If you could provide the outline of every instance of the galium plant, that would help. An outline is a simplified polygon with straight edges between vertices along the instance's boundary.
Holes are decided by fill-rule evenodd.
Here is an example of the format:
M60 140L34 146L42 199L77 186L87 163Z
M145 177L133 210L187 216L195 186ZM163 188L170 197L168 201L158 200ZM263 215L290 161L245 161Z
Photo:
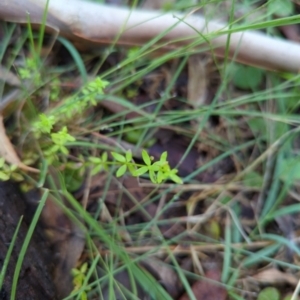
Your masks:
M53 132L53 128L57 123L69 118L76 113L80 112L92 105L97 105L96 96L104 94L103 90L109 84L98 76L94 80L85 85L81 91L76 95L68 99L62 104L60 108L51 113L45 114L40 114L38 121L34 123L34 131L37 138L40 138L42 135L50 137L52 145L47 145L47 149L43 150L48 163L52 163L57 157L60 154L67 156L70 153L67 147L67 143L76 141L75 137L68 133L68 129L65 125L58 132ZM117 166L116 177L122 176L128 171L132 176L137 177L147 174L153 183L158 184L170 179L176 183L182 183L181 179L177 174L177 170L171 168L167 160L167 152L163 153L158 161L154 161L154 158L150 156L146 150L142 150L142 157L143 163L136 163L133 159L132 152L129 150L123 154L115 152L110 153L113 160L109 161L109 156L107 152L103 152L100 157L90 156L84 164L92 169L92 176L103 170L108 170L109 166Z
M83 286L84 282L86 279L86 273L88 269L88 265L85 261L79 268L73 268L71 272L72 272L73 280L73 284L74 288L72 292L73 293L75 293L80 290ZM87 294L85 290L84 289L81 293L80 298L82 300L86 300L87 298Z
M24 179L22 175L20 174L19 174L17 165L9 165L5 163L5 161L4 157L1 157L0 160L0 180L6 181L7 180L12 179L16 181L20 181Z

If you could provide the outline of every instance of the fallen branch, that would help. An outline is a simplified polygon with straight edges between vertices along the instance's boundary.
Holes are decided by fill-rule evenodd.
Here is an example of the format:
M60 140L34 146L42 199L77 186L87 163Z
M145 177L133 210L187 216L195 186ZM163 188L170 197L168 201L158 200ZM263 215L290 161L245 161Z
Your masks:
M228 33L228 27L224 24L213 21L207 22L204 17L197 15L191 15L187 16L180 14L165 13L158 11L132 10L77 0L49 0L47 23L48 30L54 30L60 34L74 41L81 41L92 42L96 44L111 43L118 37L117 43L124 45L142 45L161 34L166 32L159 42L167 41L169 46L181 46L195 41L204 42L203 35L211 41L212 50L216 56L224 56ZM240 62L273 70L281 70L295 72L300 71L300 44L270 37L258 32L233 32L230 37L229 56ZM35 24L41 24L42 17L46 6L46 0L5 0L0 2L0 19L13 22L26 23L29 17L31 22Z

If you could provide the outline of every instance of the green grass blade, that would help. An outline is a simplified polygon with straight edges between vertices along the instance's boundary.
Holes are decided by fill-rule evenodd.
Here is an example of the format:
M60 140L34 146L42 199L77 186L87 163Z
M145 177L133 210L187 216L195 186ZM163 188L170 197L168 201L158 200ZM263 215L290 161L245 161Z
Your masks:
M9 262L13 249L14 246L16 241L17 235L21 225L23 218L23 216L22 215L18 223L15 231L9 246L5 259L3 263L3 265L0 274L0 290L1 290L3 283L3 282L5 275Z

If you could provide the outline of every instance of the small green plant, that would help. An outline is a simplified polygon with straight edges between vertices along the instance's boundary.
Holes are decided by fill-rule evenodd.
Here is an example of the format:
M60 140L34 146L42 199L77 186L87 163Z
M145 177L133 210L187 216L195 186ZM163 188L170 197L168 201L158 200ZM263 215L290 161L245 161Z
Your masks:
M104 88L110 83L104 80L97 76L94 80L86 84L79 93L65 100L63 104L57 109L59 110L54 111L54 116L58 119L66 118L68 119L73 118L75 114L80 114L90 106L95 106L97 103L96 98L104 94Z
M82 288L84 283L86 279L86 274L88 267L88 265L85 261L78 269L76 268L72 269L71 273L72 273L73 278L73 282L74 288L72 292L72 294L76 293L77 292ZM81 300L85 300L87 299L87 295L86 291L88 291L88 289L86 289L82 291L80 297Z
M89 161L93 164L92 169L92 174L95 174L101 170L108 169L108 165L113 165L118 166L116 173L116 177L121 177L128 171L132 176L137 177L141 176L147 173L149 174L149 177L152 183L159 184L167 180L171 180L176 183L181 184L182 182L181 178L177 175L178 169L171 169L167 160L167 152L162 153L159 161L153 162L153 157L150 157L146 150L142 150L142 156L144 164L138 164L133 161L132 152L129 150L127 150L124 155L116 152L111 152L112 157L116 160L113 162L108 162L107 159L108 156L106 152L103 153L101 158L97 157L89 157Z
M55 102L59 100L59 95L61 90L60 89L60 82L58 78L54 78L51 82L50 87L50 100Z
M67 126L63 126L58 132L52 132L55 125L62 120L68 110L67 115L73 114L83 110L91 105L96 105L96 96L103 94L103 89L109 84L98 76L96 79L85 85L81 92L72 98L72 102L69 98L66 101L68 105L62 105L60 109L51 114L40 114L38 119L33 126L36 138L40 138L48 134L48 142L42 148L48 163L52 163L58 159L57 154L69 155L69 151L67 147L67 143L76 141L75 137L69 134ZM129 149L124 155L116 152L111 152L114 161L108 161L108 153L104 151L100 157L90 156L80 167L92 167L92 176L103 170L108 170L109 166L118 166L116 174L117 177L123 176L127 171L134 177L138 177L147 173L151 181L157 185L167 180L171 180L178 184L182 183L181 179L177 174L177 169L171 169L167 159L167 152L163 153L158 161L154 162L154 158L150 156L146 150L142 150L142 154L143 164L134 163L131 151Z
M33 58L27 58L25 61L24 67L22 67L18 68L18 71L21 78L22 79L24 80L31 79L35 86L40 86L42 81L41 80L41 75L40 75L38 66L37 61Z
M12 179L16 181L21 181L24 179L22 175L18 172L18 168L17 165L9 165L5 163L5 161L4 157L1 157L0 160L0 180L6 181L7 180Z

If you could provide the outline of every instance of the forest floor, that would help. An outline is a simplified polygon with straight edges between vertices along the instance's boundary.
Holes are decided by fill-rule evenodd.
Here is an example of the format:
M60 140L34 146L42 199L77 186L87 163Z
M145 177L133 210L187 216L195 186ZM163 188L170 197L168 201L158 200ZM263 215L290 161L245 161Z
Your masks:
M25 195L38 188L44 208L41 218L47 239L59 255L55 259L54 281L59 293L65 297L73 290L68 299L195 299L199 300L228 299L298 299L300 271L298 235L299 229L300 198L298 193L300 168L299 149L299 115L300 79L298 74L268 71L236 63L229 59L221 59L201 50L195 52L192 47L168 52L148 51L152 47L124 47L113 45L89 49L89 44L76 46L63 37L53 42L50 36L42 34L42 42L39 50L40 32L27 27L2 22L0 29L2 39L0 83L3 99L13 99L2 111L5 126L0 128L0 139L4 148L9 147L11 161L19 158L34 169L16 169L1 161L0 178L18 181ZM237 1L233 10L231 1L216 1L198 10L208 14L214 11L225 20L240 18L249 24L296 14L300 7L296 2L285 15L278 13L282 0L252 3ZM266 34L296 41L300 40L299 25L280 27L274 27L263 30ZM174 9L186 10L182 1L174 1ZM68 278L72 269L73 279Z

